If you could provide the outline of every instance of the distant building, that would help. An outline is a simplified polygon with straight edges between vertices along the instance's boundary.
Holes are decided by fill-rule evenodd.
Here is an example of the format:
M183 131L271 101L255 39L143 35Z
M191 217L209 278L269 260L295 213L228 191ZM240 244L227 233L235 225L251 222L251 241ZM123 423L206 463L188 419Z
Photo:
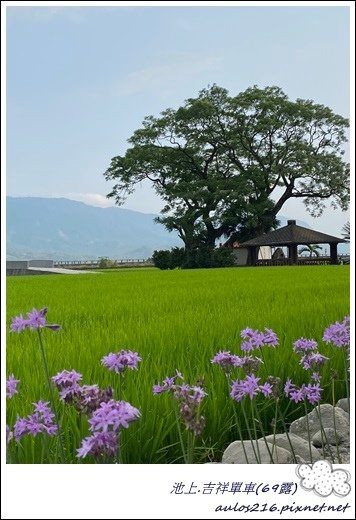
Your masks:
M253 239L240 244L233 238L228 239L223 246L232 248L235 255L237 266L248 265L252 266L257 265L282 265L286 264L291 265L301 263L314 263L320 259L302 259L298 258L298 245L323 244L329 244L330 253L328 258L323 258L323 263L338 264L339 262L337 247L338 243L345 243L347 240L329 235L307 228L297 225L295 220L288 220L287 225L276 230L261 235ZM287 248L288 254L284 254L283 248Z

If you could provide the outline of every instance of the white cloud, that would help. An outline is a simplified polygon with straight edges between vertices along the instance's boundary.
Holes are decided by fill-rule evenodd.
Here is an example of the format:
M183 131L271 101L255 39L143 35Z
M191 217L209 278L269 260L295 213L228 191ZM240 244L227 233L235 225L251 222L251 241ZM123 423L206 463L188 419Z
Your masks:
M65 240L68 240L68 236L60 229L58 229L58 233L60 237L61 238Z
M75 6L8 6L8 15L13 16L37 23L47 23L60 18L64 19L70 22L77 23L82 22L84 18L84 11L82 7L79 8Z
M325 497L330 495L333 493L337 496L341 497L346 496L350 493L351 489L350 484L348 483L351 477L348 471L341 469L333 470L332 464L326 460L319 460L312 465L306 464L302 464L297 467L296 472L297 476L301 478L301 487L307 491L313 490L318 496Z
M138 92L150 90L164 89L181 84L188 80L193 76L199 75L203 72L216 69L220 60L214 56L190 55L184 55L176 57L168 63L146 67L129 74L125 80L117 82L110 87L109 91L112 96L127 96Z
M79 201L92 206L102 207L103 208L115 206L113 199L108 199L103 195L95 193L67 193L62 196L71 200Z

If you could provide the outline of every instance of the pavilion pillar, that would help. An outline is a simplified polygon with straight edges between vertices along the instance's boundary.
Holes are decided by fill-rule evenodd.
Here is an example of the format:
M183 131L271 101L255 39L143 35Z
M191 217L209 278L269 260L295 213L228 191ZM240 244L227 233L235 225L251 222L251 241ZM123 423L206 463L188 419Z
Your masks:
M248 264L253 266L256 265L258 255L257 254L257 248L256 246L253 246L249 247L249 260Z
M288 246L288 253L289 259L290 259L292 264L296 264L297 262L298 257L297 246L296 244L290 244L292 245Z
M337 243L331 243L329 244L330 248L330 263L334 265L339 263L338 262L337 247Z

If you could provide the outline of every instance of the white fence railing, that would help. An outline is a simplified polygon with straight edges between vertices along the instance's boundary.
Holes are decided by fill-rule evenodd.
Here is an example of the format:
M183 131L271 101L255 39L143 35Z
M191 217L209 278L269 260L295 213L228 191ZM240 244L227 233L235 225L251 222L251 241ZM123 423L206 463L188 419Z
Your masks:
M113 266L117 265L140 264L140 265L145 264L151 265L153 263L151 259L105 259L103 260L74 260L54 261L54 267L77 267L81 266L92 267L96 267L108 265Z

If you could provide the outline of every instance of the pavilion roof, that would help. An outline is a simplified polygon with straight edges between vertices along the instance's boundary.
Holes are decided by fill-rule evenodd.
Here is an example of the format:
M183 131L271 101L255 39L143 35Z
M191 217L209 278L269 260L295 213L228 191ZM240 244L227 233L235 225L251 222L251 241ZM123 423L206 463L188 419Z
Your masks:
M264 234L240 244L240 247L257 246L277 246L300 245L314 244L335 243L342 243L347 242L347 240L323 233L297 225L295 220L289 220L287 225L276 230Z

